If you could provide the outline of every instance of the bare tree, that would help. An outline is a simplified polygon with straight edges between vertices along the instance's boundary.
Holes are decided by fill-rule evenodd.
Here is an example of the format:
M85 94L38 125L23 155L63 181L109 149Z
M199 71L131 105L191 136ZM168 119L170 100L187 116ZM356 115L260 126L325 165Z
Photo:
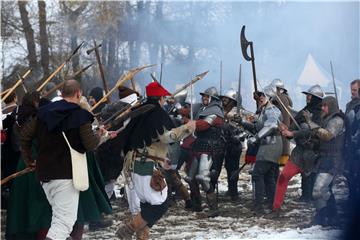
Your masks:
M23 30L24 32L27 45L28 54L27 57L31 68L36 69L38 65L37 63L36 48L34 36L34 31L30 23L27 8L26 10L27 1L18 1L18 3L22 24Z
M82 2L78 3L72 2L67 3L69 2L62 1L60 5L64 13L67 15L68 19L68 24L70 36L70 42L71 48L72 50L76 48L78 44L77 42L79 33L78 25L78 21L79 17L86 8L88 4L88 2ZM79 69L80 60L78 55L77 55L73 57L72 62L73 72L78 71ZM72 10L71 6L75 4L79 6L74 10Z
M46 8L46 4L45 1L39 0L38 0L39 16L40 36L39 38L41 50L41 65L43 69L44 76L50 75L49 74L49 42L47 32Z

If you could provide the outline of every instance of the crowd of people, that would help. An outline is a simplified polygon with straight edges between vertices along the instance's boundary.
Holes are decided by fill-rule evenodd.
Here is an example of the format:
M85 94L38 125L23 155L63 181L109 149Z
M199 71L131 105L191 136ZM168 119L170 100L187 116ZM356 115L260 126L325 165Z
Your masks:
M149 239L150 229L167 211L170 199L175 191L184 201L185 211L203 212L202 196L206 198L207 216L211 218L221 215L216 189L223 164L227 175L228 197L235 202L239 200L238 186L241 154L246 164L251 166L254 216L263 216L275 221L283 214L281 209L289 181L298 173L302 178L300 201L314 202L316 213L310 225L339 226L339 220L336 202L332 189L335 177L343 174L347 178L349 193L348 206L356 206L360 196L360 129L360 79L351 82L351 100L346 106L345 112L341 111L336 98L326 94L318 84L302 92L306 101L304 108L297 112L293 110L292 101L282 80L274 79L271 84L253 94L258 109L254 114L244 109L241 104L241 97L231 88L222 95L213 86L201 92L201 103L193 103L186 92L173 96L156 80L146 86L146 96L142 96L134 90L123 86L118 87L118 100L114 102L104 97L104 91L99 87L92 89L86 99L77 80L66 80L61 91L44 97L44 92L27 92L19 103L15 94L11 94L3 103L2 110L1 149L1 179L28 168L27 173L2 185L2 207L7 210L6 239L82 239L85 223L94 228L108 227L114 222L104 219L104 214L112 214L110 199L114 198L114 187L120 174L125 181L125 194L132 217L118 227L115 236L120 239ZM184 179L178 172L183 170L185 174ZM54 86L45 87L45 92Z

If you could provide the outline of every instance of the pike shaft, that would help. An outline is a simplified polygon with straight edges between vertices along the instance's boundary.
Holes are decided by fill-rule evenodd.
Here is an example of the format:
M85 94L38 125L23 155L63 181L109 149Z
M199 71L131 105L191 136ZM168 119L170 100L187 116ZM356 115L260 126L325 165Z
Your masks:
M12 93L23 81L27 76L31 73L32 69L30 69L21 77L20 78L15 84L5 95L2 99L4 102Z
M241 76L242 78L241 73L242 75L241 69L242 71L241 67L241 63L239 66L239 73L238 88L237 104L237 114L240 114L240 110L241 104L240 105L241 91Z
M335 80L333 68L332 61L330 61L331 70L333 83L334 91L336 100L338 105L339 105L339 102L337 92Z
M222 61L220 61L220 90L219 88L220 92L220 95L222 95L222 85L223 81L222 74L223 69L222 68Z
M109 89L106 81L104 72L100 57L99 51L97 47L96 48L96 43L94 39L95 51L95 53L97 61L99 68L100 75L102 80L105 92L106 93L110 92L109 91Z

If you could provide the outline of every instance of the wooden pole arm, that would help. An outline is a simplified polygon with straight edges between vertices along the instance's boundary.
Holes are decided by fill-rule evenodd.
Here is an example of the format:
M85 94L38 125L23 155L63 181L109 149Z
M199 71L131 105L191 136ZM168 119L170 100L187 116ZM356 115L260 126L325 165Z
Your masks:
M108 97L120 86L121 86L132 78L138 73L144 69L147 68L152 67L157 65L144 65L146 66L139 67L132 69L126 73L121 76L114 87L99 100L90 110L91 112L103 102L105 102Z
M32 69L30 69L13 85L13 86L5 95L2 99L4 102L9 96L10 95L11 95L16 88L20 85L27 76L31 73Z

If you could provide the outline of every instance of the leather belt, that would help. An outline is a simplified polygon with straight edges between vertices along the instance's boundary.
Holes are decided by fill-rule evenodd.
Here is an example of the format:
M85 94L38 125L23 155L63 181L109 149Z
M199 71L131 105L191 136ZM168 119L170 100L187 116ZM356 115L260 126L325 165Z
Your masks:
M137 151L135 151L135 157L145 157L150 159L156 162L165 162L166 160L166 159L159 157L147 154L144 154Z

